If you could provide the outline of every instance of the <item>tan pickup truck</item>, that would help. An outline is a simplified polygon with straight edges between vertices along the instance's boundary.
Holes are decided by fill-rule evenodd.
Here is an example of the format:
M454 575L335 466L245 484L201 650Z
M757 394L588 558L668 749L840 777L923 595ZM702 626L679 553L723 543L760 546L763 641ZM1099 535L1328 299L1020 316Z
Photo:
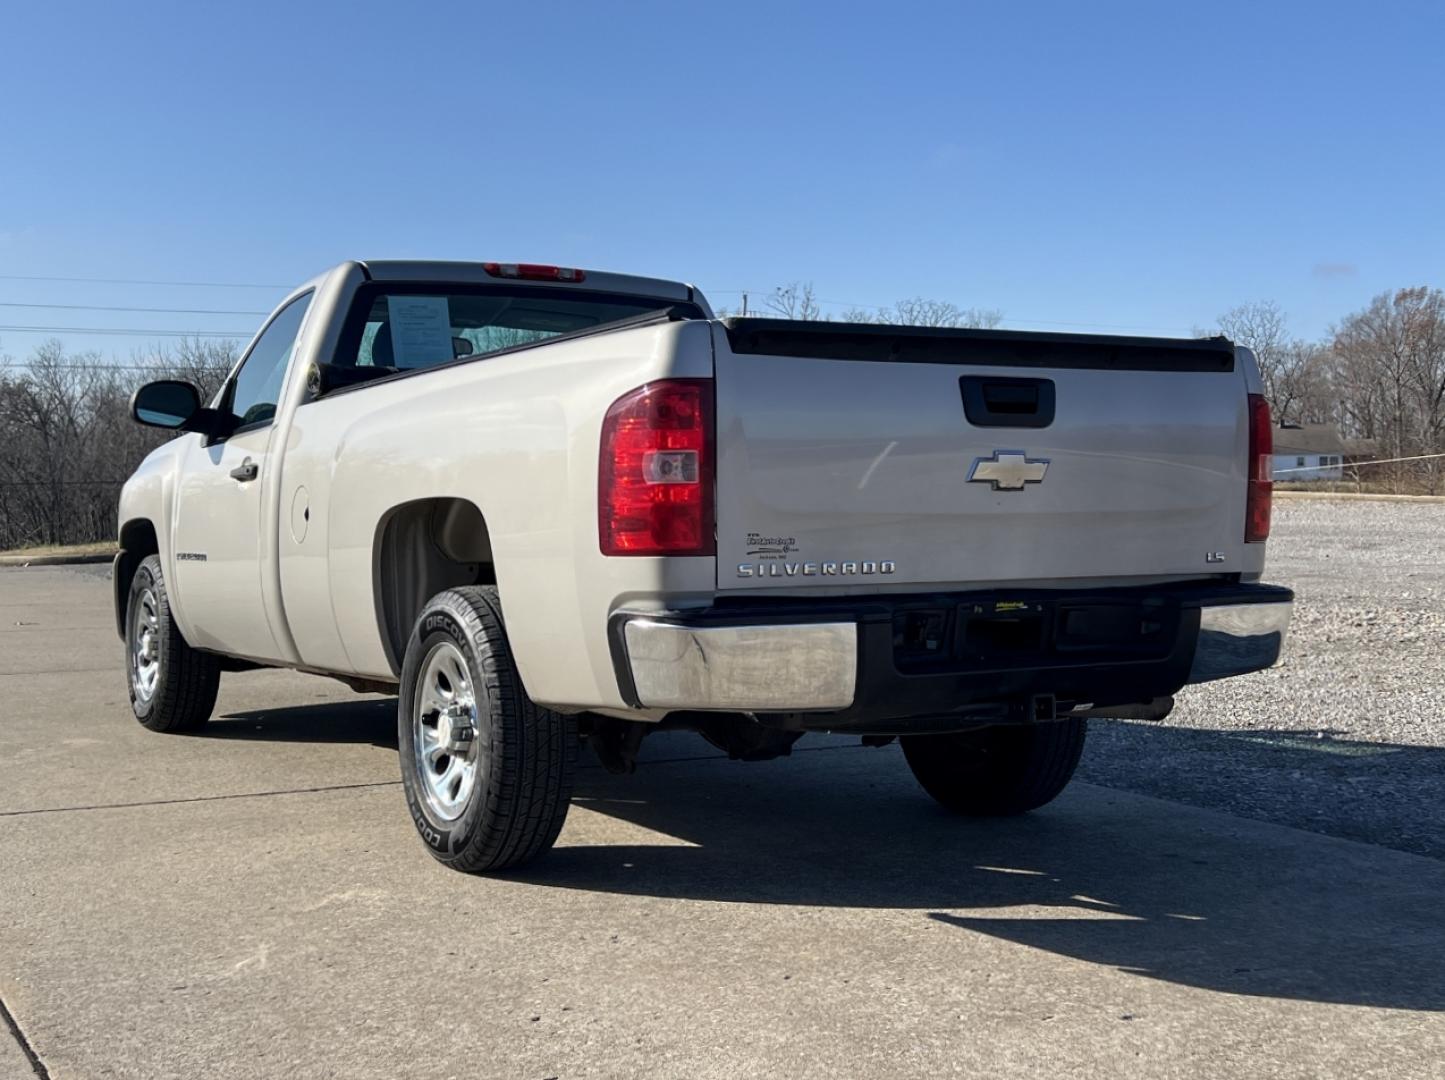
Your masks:
M1091 715L1162 716L1184 684L1253 671L1276 662L1291 613L1291 593L1260 583L1270 513L1270 423L1252 354L1224 340L1171 340L717 318L688 284L547 266L491 263L346 262L298 288L265 323L215 399L204 405L188 383L153 382L135 393L134 418L182 433L147 458L121 493L114 598L136 718L155 731L189 730L209 720L221 672L276 665L340 678L361 690L397 693L401 767L409 812L434 856L464 871L504 869L546 851L562 828L580 741L613 770L629 770L647 732L686 727L742 760L778 756L806 731L849 732L877 744L896 737L925 790L962 814L1020 813L1048 802L1071 778Z

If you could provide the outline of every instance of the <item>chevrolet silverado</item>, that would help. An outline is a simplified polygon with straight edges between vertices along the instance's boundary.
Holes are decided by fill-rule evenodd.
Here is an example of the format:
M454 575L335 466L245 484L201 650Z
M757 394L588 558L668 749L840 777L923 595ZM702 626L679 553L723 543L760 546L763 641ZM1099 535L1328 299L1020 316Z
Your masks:
M296 289L266 322L212 401L183 381L148 382L131 401L136 421L180 432L143 461L121 493L114 601L135 718L155 732L192 731L211 717L221 672L273 665L339 678L359 690L397 694L401 770L408 812L433 856L466 872L513 867L549 849L563 824L581 742L614 771L630 770L646 733L688 728L743 761L777 757L805 732L848 733L874 745L896 739L923 788L947 808L969 815L1020 814L1054 799L1074 773L1090 716L1163 717L1181 686L1266 668L1277 661L1291 613L1292 593L1260 582L1269 527L1271 424L1253 355L1224 339L1178 340L715 317L696 288L668 281L533 264L347 261Z

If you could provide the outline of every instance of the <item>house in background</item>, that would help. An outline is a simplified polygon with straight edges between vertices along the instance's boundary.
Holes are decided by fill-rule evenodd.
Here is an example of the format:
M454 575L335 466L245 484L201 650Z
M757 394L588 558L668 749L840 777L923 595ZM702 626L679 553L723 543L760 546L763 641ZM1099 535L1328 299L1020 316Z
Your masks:
M1371 462L1379 457L1378 440L1371 438L1343 438L1345 466L1347 470L1353 465Z
M1281 481L1337 481L1343 478L1345 445L1336 428L1328 424L1283 425L1274 431L1273 479Z

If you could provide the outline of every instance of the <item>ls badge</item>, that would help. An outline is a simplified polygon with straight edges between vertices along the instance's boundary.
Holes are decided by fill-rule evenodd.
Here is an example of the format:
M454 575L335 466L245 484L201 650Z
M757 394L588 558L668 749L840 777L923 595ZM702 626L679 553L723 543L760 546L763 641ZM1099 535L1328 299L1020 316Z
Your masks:
M1048 459L1029 459L1024 451L1014 450L995 450L991 457L979 457L973 462L967 482L990 482L994 491L1022 491L1026 484L1035 484L1043 482L1049 463Z

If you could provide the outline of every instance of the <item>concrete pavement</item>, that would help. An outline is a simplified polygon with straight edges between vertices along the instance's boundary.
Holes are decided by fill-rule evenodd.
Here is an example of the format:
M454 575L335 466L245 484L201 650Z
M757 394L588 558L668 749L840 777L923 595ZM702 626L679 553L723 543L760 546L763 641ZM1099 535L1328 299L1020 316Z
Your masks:
M0 1077L4 1080L26 1080L36 1075L36 1071L9 1022L0 1022ZM8 1017L0 1017L0 1020L8 1020Z
M1077 785L1047 810L1017 821L977 823L950 819L918 792L897 751L805 740L791 759L756 765L731 764L690 736L658 737L637 776L614 779L588 761L560 848L534 867L504 878L466 878L435 865L413 834L398 790L392 705L316 678L270 671L225 677L218 719L200 737L157 737L130 719L103 571L0 570L0 996L50 1077L237 1077L1278 1076L1439 1077L1445 1042L1445 863L1090 785ZM0 1028L0 1077L32 1075L26 1058Z

